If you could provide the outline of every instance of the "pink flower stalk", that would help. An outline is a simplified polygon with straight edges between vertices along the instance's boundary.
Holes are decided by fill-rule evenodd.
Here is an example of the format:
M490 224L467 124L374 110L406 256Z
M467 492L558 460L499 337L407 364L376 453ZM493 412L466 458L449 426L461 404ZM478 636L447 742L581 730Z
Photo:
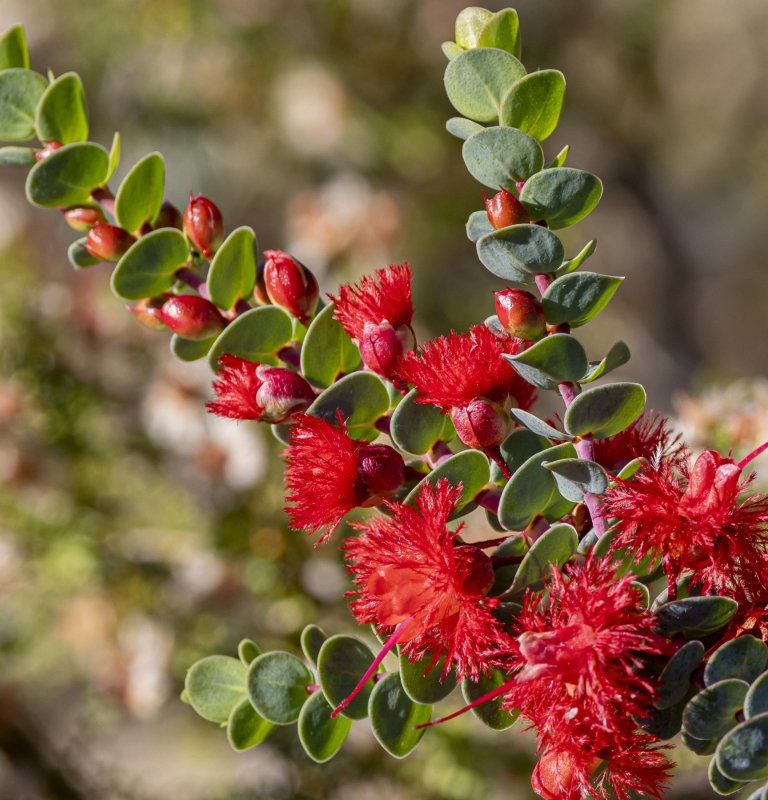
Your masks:
M351 337L358 344L363 362L368 369L390 380L396 379L396 370L404 354L412 350L415 345L415 338L411 325L414 313L411 291L411 273L408 264L404 263L378 270L374 277L366 276L357 285L347 285L340 287L338 299L330 296L335 305L334 317Z

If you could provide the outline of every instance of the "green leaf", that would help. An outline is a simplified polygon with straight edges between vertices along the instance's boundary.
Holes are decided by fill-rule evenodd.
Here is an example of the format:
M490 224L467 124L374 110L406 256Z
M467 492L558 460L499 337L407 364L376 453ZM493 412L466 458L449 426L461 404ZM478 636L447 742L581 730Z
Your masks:
M752 683L745 699L744 708L745 717L749 719L758 715L768 712L768 672L765 672Z
M553 474L545 469L541 464L565 458L575 458L577 454L572 443L565 443L544 450L533 455L516 470L502 492L499 508L499 520L506 529L517 531L525 529L537 515L543 512L549 505L557 491L557 486Z
M734 780L752 781L768 778L768 713L763 713L752 718L735 727L720 743L716 752L717 766L725 776Z
M120 161L121 145L120 134L115 132L109 153L108 160L108 171L104 181L105 184L111 180L117 169Z
M480 183L495 190L501 187L511 190L515 189L517 182L526 180L543 168L544 156L540 145L534 138L516 129L495 126L483 129L467 138L462 148L462 155L466 166L471 175Z
M552 325L567 323L573 328L584 325L599 314L607 305L624 279L620 277L613 277L590 272L579 272L558 277L547 289L542 298L542 303L547 320Z
M628 362L631 356L629 349L624 342L620 341L613 345L602 361L590 362L589 368L580 382L583 384L592 382Z
M122 256L112 275L111 284L113 292L123 298L133 300L141 299L161 294L171 288L176 281L175 274L187 261L189 255L186 239L180 231L173 229L161 229L150 233L140 239Z
M668 636L681 633L693 638L713 633L723 627L737 611L738 605L732 598L714 596L704 596L700 597L690 597L666 603L658 608L656 612L659 628L661 633Z
M542 452L551 447L551 443L545 438L528 430L515 430L507 436L500 448L502 456L511 473L515 473L524 463L534 455Z
M734 781L725 776L720 770L715 759L711 759L708 768L708 777L712 788L720 795L729 795L735 793L745 786L747 782L741 781Z
M500 229L481 237L477 242L477 250L480 261L493 274L506 280L522 282L530 282L533 274L554 272L563 260L564 250L562 243L554 233L538 225L522 224Z
M616 477L622 480L628 480L632 477L644 466L644 462L642 458L638 457L629 462L617 472Z
M80 205L89 202L92 190L102 185L105 181L108 170L108 155L102 146L90 143L74 143L61 148L33 167L27 176L26 189L27 197L32 204L41 207L49 207Z
M697 738L704 740L722 737L737 724L737 714L741 711L749 685L743 681L731 679L718 682L702 690L689 701L683 713L683 726L688 733Z
M569 458L551 462L544 463L543 466L554 474L560 495L574 502L581 502L585 493L601 495L607 491L609 484L609 478L602 466L590 460L578 458L574 459Z
M187 673L185 681L185 690L189 703L196 712L205 719L213 722L226 723L233 708L244 698L245 692L246 669L239 660L224 655L213 655L204 658L191 666Z
M351 372L360 365L359 351L341 325L333 317L335 309L334 304L329 304L316 315L308 329L302 346L301 357L301 371L305 378L316 386L325 387L331 386L342 373Z
M317 662L320 685L327 700L334 709L350 695L373 662L375 657L368 646L356 638L344 635L334 635L325 641L320 650ZM340 714L350 719L364 719L368 713L368 701L375 685L372 677L366 683L359 693Z
M274 725L263 718L253 707L247 697L243 698L232 710L227 723L227 737L231 746L235 751L242 752L262 743L272 729Z
M592 239L585 246L576 256L571 259L565 260L560 268L555 273L557 277L573 272L578 269L581 265L593 255L596 250L597 244L597 240Z
M688 693L685 698L673 706L663 709L650 708L646 717L635 719L642 729L662 740L669 740L681 732L683 710L692 693Z
M393 413L390 422L390 434L396 446L407 453L418 455L425 455L439 441L444 430L446 418L437 407L427 404L415 402L418 395L415 389L409 392L402 400Z
M508 591L510 595L520 594L527 589L540 586L550 573L553 566L558 569L564 564L576 553L578 546L578 536L575 529L570 525L564 523L552 526L537 539L526 554L518 569L513 582Z
M29 70L20 68L11 68L0 72L0 140L15 142L20 141L27 141L33 138L35 133L34 123L37 106L47 86L47 81L43 76Z
M548 168L558 168L564 166L571 146L566 145L546 166Z
M520 200L527 209L532 219L545 219L551 228L556 229L571 226L588 215L597 205L602 195L602 183L598 178L587 172L572 168L563 167L554 169L546 169L539 172L527 181L520 195Z
M327 635L321 628L313 624L309 624L302 631L300 639L300 645L305 656L311 663L316 665L319 655L320 650L327 639Z
M479 45L481 35L486 25L490 22L494 15L493 12L481 7L469 7L463 9L457 16L455 24L455 39L458 46L464 49L477 48Z
M238 646L238 655L242 663L247 667L261 654L261 650L256 643L248 638L241 640Z
M35 128L38 138L44 142L56 141L65 144L87 141L89 129L88 115L84 89L79 75L73 72L69 72L62 75L50 84L42 96L36 109Z
M556 70L542 70L523 77L514 84L503 98L500 113L501 124L519 129L540 141L544 140L552 134L558 124L564 100L566 84L563 74Z
M371 441L379 435L374 423L389 410L389 396L383 382L372 372L357 372L346 376L321 393L309 407L307 413L323 419L334 425L338 422L337 412L340 411L346 421L348 433L353 438Z
M639 594L642 605L647 610L650 606L650 591L647 585L634 580L631 585Z
M445 660L444 656L433 664L431 653L427 653L423 658L411 662L409 655L401 652L399 659L401 681L404 691L414 702L426 705L434 704L445 698L455 689L457 682L455 675L452 669L442 681Z
M687 748L698 755L710 755L715 752L719 739L700 740L684 731L682 731L681 738L682 742Z
M251 295L256 279L256 240L254 231L249 227L241 227L234 230L221 245L213 258L207 278L207 287L211 301L220 308L226 310L233 308L238 301L247 299Z
M8 146L4 147L0 147L0 166L13 166L28 167L32 166L36 163L35 152L33 148L17 146Z
M472 212L470 215L466 224L466 233L471 242L475 242L481 237L494 231L494 229L490 222L486 210Z
M489 122L497 120L502 99L512 84L526 74L525 68L515 57L503 50L495 48L470 49L458 55L449 62L444 77L445 87L449 100L459 113L472 120L479 122Z
M703 660L705 651L704 645L699 641L695 640L686 643L674 654L664 668L659 678L659 686L656 700L654 704L656 708L661 709L669 708L682 701L691 689L691 674Z
M490 467L487 457L478 450L469 449L451 456L441 463L412 489L403 502L407 505L414 505L421 488L426 482L434 486L441 479L446 478L453 486L462 483L462 492L452 518L460 516L462 512L471 510L468 506L477 495L490 481Z
M557 441L568 441L573 438L568 434L558 430L529 412L514 408L510 412L511 416L528 430L535 434Z
M218 369L218 360L224 354L231 354L246 360L274 366L279 363L278 352L291 341L293 330L292 319L287 312L276 306L264 306L245 312L228 325L215 341L209 353L209 364L215 373Z
M452 117L447 120L446 125L446 130L454 136L464 141L474 134L484 130L483 126L477 123L462 117Z
M324 763L331 759L340 749L346 739L352 724L351 720L341 715L331 719L332 708L321 691L316 691L302 707L298 722L298 733L300 742L307 755L317 763Z
M395 672L387 675L377 683L369 699L369 712L371 728L377 741L388 753L396 758L404 758L415 748L425 733L425 729L415 727L431 720L432 705L422 705L413 702L402 687L399 673Z
M519 564L510 564L494 568L494 582L488 594L495 597L506 592L511 585L519 568ZM523 557L529 549L523 535L513 535L491 553L493 557ZM502 527L500 532L505 532Z
M71 265L76 269L81 269L93 266L102 263L100 259L93 256L85 249L84 245L88 237L83 237L69 244L67 255Z
M446 41L441 44L441 48L444 54L449 61L456 57L458 55L464 52L464 48L461 47L452 41Z
M500 731L511 727L517 719L518 712L511 713L502 708L503 697L499 697L481 704L471 709L471 713L475 716L484 724L494 730ZM467 703L471 703L498 688L508 681L506 677L500 670L492 669L488 675L482 674L476 682L467 679L462 682L462 692Z
M503 358L528 382L540 388L550 389L563 382L575 382L587 371L588 363L584 349L577 339L569 334L557 333L545 337L528 348L515 355L504 355Z
M707 686L728 679L737 679L752 683L768 667L768 647L760 640L750 635L743 635L726 643L717 649L709 658L704 673L704 681Z
M207 356L217 337L199 341L185 339L175 334L170 338L170 349L172 354L179 360L183 362L193 362L201 359Z
M608 438L624 430L641 415L646 401L645 391L639 383L611 383L588 389L577 396L567 410L564 417L564 427L573 436L583 436L590 434L596 439Z
M18 24L11 27L0 36L0 71L17 68L22 69L30 69L30 61L28 48L25 31L22 25Z
M504 50L516 57L520 58L522 48L520 35L518 14L514 9L508 8L495 13L485 23L478 37L477 46L485 48L492 47Z
M291 724L298 719L302 707L308 698L307 687L313 680L313 676L305 664L298 658L290 653L282 651L272 651L259 656L251 663L247 673L247 686L248 696L253 707L269 722L279 725Z
M139 232L145 223L153 223L161 209L165 188L165 167L162 155L156 152L147 155L131 168L119 187L115 202L115 212L117 221L120 226L132 233Z

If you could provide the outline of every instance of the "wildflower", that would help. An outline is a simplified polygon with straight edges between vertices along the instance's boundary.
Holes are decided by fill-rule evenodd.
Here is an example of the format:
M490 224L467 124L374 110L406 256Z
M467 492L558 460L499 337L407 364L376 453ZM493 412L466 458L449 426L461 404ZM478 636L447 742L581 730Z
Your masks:
M315 398L315 393L303 377L286 368L274 367L244 360L233 355L225 354L219 360L219 371L213 385L218 400L210 402L206 406L210 412L225 417L242 420L252 420L275 424L284 422L294 414L306 410Z
M340 287L338 298L331 297L335 305L334 317L358 344L363 362L368 369L391 380L396 378L396 369L404 354L414 348L415 338L411 325L414 313L411 292L411 274L409 266L405 263L378 270L373 278L366 275L358 285Z
M657 462L663 459L677 460L684 451L680 436L673 434L668 419L661 414L651 411L645 411L639 418L623 431L610 437L593 441L594 460L611 472L618 472L636 458L641 458L648 462Z
M306 415L299 415L294 422L286 455L287 465L285 475L288 502L293 505L286 509L293 529L321 533L320 543L325 542L337 528L346 514L356 507L377 504L382 496L388 496L403 484L405 476L405 467L401 456L391 447L353 439L347 434L343 419L340 415L338 429L322 419Z

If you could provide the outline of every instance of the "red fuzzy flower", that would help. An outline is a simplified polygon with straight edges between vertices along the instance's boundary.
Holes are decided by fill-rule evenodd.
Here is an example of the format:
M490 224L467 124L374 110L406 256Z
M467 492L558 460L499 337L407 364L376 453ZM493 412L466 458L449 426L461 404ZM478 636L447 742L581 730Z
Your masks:
M444 478L435 487L425 483L413 508L405 505L388 503L391 516L378 516L367 522L352 524L363 535L347 541L345 548L358 593L350 608L359 622L374 624L393 633L390 646L396 643L415 660L430 652L434 661L446 656L445 673L453 666L459 679L467 675L477 678L485 666L484 656L498 646L503 637L502 628L491 612L499 601L485 596L494 580L491 560L479 548L455 543L461 527L455 533L447 528L447 522L459 499L461 486L452 487Z
M404 482L404 463L401 456L391 447L353 439L348 436L343 418L339 416L340 429L336 428L322 419L307 415L298 415L292 427L289 446L285 453L287 465L285 473L286 499L293 506L286 508L293 529L322 533L318 543L325 542L337 528L346 514L355 507L376 504L379 498L396 490Z
M739 465L713 451L705 451L690 468L687 458L650 463L630 481L619 481L606 495L604 508L607 515L617 519L619 532L613 544L617 548L628 548L638 561L650 554L661 556L672 588L684 570L692 570L691 583L706 593L722 594L747 603L763 597L768 573L768 495L755 495L742 499L738 497L752 479L742 479L742 469L748 458Z
M209 411L220 416L242 420L255 420L273 424L285 422L292 414L306 410L315 398L315 393L303 377L286 368L273 367L244 360L233 355L225 354L219 360L220 369L213 386L217 396L217 401L205 404Z
M411 274L409 266L405 263L378 270L373 278L366 275L357 285L340 286L338 298L331 297L335 305L334 317L358 344L363 362L367 368L389 379L396 377L396 368L404 354L414 348L415 339L411 326L414 313L411 292Z
M674 435L670 428L669 420L661 414L650 411L646 411L626 429L613 436L593 442L594 460L611 472L618 472L635 458L641 458L648 462L657 462L663 459L678 459L683 451L680 435Z

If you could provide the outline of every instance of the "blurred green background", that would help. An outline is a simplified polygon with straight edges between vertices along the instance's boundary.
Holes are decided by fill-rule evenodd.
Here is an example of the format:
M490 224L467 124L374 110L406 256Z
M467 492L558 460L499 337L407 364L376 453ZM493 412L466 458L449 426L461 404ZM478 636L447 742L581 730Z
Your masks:
M360 723L338 758L323 767L311 765L288 728L246 755L229 752L224 735L177 700L185 669L209 652L231 652L245 635L268 647L295 649L302 625L314 620L333 632L353 631L342 600L347 584L334 544L316 552L300 535L285 531L277 444L260 430L204 415L210 377L203 366L174 363L164 336L141 329L108 290L105 268L73 273L64 254L74 235L57 216L26 205L21 172L4 169L0 179L0 797L29 800L281 798L487 800L530 797L531 735L492 734L468 718L429 733L411 759L399 763L385 757ZM78 71L87 85L93 138L108 144L115 129L123 136L123 174L139 157L157 148L167 157L170 199L182 208L189 192L204 192L221 207L228 227L254 226L262 246L288 249L315 270L327 291L378 267L408 259L414 270L418 333L423 337L465 327L490 313L495 280L481 268L462 229L469 213L481 205L480 191L460 162L460 145L442 127L451 110L442 90L441 40L449 39L461 1L431 0L0 0L0 28L24 22L37 70ZM634 359L618 374L646 383L653 407L674 412L693 445L741 449L768 437L765 223L768 200L768 7L763 0L580 0L520 0L525 60L528 69L558 67L569 80L564 118L545 148L549 156L570 143L570 163L602 176L606 195L595 213L564 236L570 254L597 236L596 270L629 278L616 299L582 338L596 358L618 337L629 343ZM687 756L669 797L709 797L703 759Z

